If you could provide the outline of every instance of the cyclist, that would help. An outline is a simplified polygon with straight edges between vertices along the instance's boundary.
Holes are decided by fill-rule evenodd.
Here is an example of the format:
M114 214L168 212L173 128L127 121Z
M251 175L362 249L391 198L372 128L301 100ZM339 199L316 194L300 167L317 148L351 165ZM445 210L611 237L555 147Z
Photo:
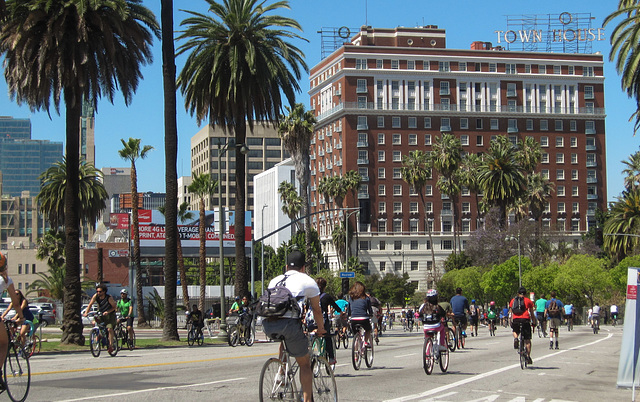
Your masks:
M2 293L6 290L11 298L11 302L17 306L21 304L17 296L12 279L8 277L7 261L6 257L0 252L0 293ZM0 330L0 362L5 362L8 350L9 337L7 331ZM16 314L18 318L17 320L20 321L24 320L22 309L17 309ZM0 381L0 390L4 390L6 387L5 381Z
M534 304L528 297L525 297L526 291L525 287L519 287L518 294L509 304L512 315L512 326L514 341L514 348L518 350L519 346L518 336L520 335L520 331L521 329L527 353L526 359L528 364L532 364L531 354L532 344L531 346L532 330L531 322L533 319L533 326L535 326Z
M618 309L617 305L613 304L610 307L610 312L613 325L615 326L617 322L618 313Z
M406 312L406 329L410 331L412 331L412 330L414 323L414 318L415 318L413 309L409 308Z
M452 298L450 302L454 317L453 325L454 333L457 333L457 325L461 325L462 335L464 337L468 336L466 334L467 320L466 313L470 313L470 308L468 300L466 297L462 296L462 290L459 286L456 290L456 295Z
M380 301L375 297L374 297L370 291L367 291L366 294L369 299L370 299L373 312L373 316L374 338L377 344L379 341L378 337L381 332L382 318L382 306Z
M495 304L495 301L491 301L487 310L487 315L488 325L491 327L493 324L493 329L495 332L496 325L496 321L498 317L498 310Z
M287 311L281 318L263 320L263 330L271 339L284 338L288 353L296 359L300 369L300 378L305 402L312 401L313 376L309 351L309 342L303 331L301 320L302 303L309 299L317 327L316 336L324 336L325 332L323 317L319 299L320 291L315 281L303 272L306 264L304 255L299 251L294 251L287 255L287 272L271 280L269 289L281 284L286 287L299 302L298 310Z
M349 291L349 294L351 301L348 306L348 314L351 319L351 328L353 333L357 335L357 326L362 327L365 331L366 347L371 347L368 340L370 339L372 328L371 322L370 320L373 315L373 311L370 299L366 296L364 283L356 281Z
M504 327L507 327L509 320L509 307L508 305L504 305L506 306L502 309L501 318L501 322Z
M599 303L596 303L592 310L592 321L593 323L592 327L597 328L599 328L600 320L600 315L601 309L599 305Z
M573 322L574 308L572 304L565 304L563 307L563 311L565 320L567 321L567 325L569 329L573 327Z
M231 307L229 311L229 314L238 313L240 312L242 305L242 304L241 300L239 296L236 296L234 302Z
M198 308L197 304L193 304L192 309L188 312L187 321L187 322L191 322L192 324L193 325L201 331L204 326L203 319L204 318L202 313Z
M478 324L479 318L480 309L476 304L476 300L472 299L470 307L470 315L471 333L471 337L475 336L477 337ZM475 331L475 335L474 334Z
M105 322L108 333L109 341L108 352L111 353L115 347L114 338L115 340L114 329L116 325L116 318L115 313L117 306L115 301L112 296L107 293L107 287L103 283L96 286L96 292L91 299L88 306L85 311L84 316L87 316L90 311L93 304L97 303L99 312L102 313L100 317L97 316L93 318L98 322Z
M18 338L18 341L23 344L26 338L26 334L29 333L30 336L33 331L33 324L34 318L33 314L30 310L28 300L25 298L20 290L16 290L15 293L19 300L19 309L21 310L24 317L24 320L21 326L20 331ZM13 303L13 299L8 307L0 317L0 318L4 320L6 316L11 309L18 310ZM12 319L16 320L17 315Z
M119 311L121 316L121 320L126 320L126 325L130 340L134 340L133 319L133 307L132 300L128 297L128 293L126 289L122 289L120 293L121 299L117 303L117 308Z
M319 297L321 309L324 321L324 328L326 332L324 336L325 342L325 349L327 352L329 364L334 365L337 363L333 345L333 339L330 333L332 324L330 317L330 307L332 307L334 311L342 313L342 310L331 295L324 293L328 282L323 277L316 278L316 283L321 293Z
M556 292L551 290L550 294L550 298L547 302L545 309L545 315L549 321L550 343L550 349L553 349L554 335L555 332L555 349L559 349L558 343L559 333L559 329L561 324L562 316L563 303L558 299L556 299Z
M446 317L446 313L442 307L438 303L438 293L436 289L429 289L423 303L418 310L421 319L424 325L424 333L426 338L427 331L435 331L439 332L439 345L436 345L436 357L439 352L447 350L446 337L446 327L443 322Z
M537 299L535 303L535 308L536 316L538 323L541 327L544 337L548 336L547 335L546 328L546 319L544 314L546 306L547 301L544 297L544 295Z
M348 301L344 299L344 294L340 293L337 300L335 302L340 308L340 312L334 310L334 320L336 329L340 331L341 334L345 334L347 329L346 313Z

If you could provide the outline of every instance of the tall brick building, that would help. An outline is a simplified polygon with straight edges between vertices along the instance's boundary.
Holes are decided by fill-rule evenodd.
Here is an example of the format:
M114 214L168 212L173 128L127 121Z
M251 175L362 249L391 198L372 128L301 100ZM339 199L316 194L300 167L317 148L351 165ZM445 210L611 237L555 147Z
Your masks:
M531 136L540 143L543 155L537 170L556 185L543 217L543 228L578 236L595 224L595 211L606 207L604 79L602 55L508 51L485 42L473 42L469 49L447 49L445 31L434 26L385 29L364 27L347 43L325 58L310 71L310 101L317 118L311 153L311 200L314 211L327 209L323 196L316 191L320 178L329 175L341 175L350 170L358 171L365 179L357 192L357 200L348 194L344 207L360 206L368 214L359 218L357 244L360 261L370 273L407 272L423 291L439 274L444 260L454 249L452 202L437 191L435 176L426 186L428 219L433 231L433 246L429 243L424 224L424 211L419 198L400 177L402 157L414 150L430 151L436 137L448 132L460 139L465 153L487 152L492 137L507 136L514 144ZM464 188L458 204L463 249L466 235L477 229L475 194ZM345 219L341 213L327 212L314 216L313 221L321 236L333 269L339 268L331 242L331 230L336 221ZM436 271L431 265L431 246L436 254Z

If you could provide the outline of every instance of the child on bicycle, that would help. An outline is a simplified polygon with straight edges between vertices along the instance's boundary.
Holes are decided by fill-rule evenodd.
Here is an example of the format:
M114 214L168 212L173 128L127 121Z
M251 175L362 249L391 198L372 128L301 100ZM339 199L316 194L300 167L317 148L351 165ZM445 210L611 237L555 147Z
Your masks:
M439 344L437 350L438 352L446 350L446 327L443 322L446 318L446 313L442 307L438 303L438 293L436 289L429 289L423 303L418 310L422 321L424 325L424 333L426 337L428 331L435 331L439 332Z

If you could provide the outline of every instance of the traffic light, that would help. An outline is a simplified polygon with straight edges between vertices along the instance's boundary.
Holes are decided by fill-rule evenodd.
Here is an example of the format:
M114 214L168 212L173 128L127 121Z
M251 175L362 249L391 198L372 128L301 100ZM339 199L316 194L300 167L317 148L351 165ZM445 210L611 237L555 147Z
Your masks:
M342 294L346 296L348 294L349 290L349 278L342 278L342 282L341 286Z

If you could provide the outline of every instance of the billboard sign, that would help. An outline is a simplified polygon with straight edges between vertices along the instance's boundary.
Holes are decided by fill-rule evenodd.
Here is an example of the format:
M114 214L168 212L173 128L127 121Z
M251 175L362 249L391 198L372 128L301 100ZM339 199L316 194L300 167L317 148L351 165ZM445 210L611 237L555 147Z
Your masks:
M129 214L127 213L111 213L110 216L110 227L113 229L121 229L125 230L129 229Z

